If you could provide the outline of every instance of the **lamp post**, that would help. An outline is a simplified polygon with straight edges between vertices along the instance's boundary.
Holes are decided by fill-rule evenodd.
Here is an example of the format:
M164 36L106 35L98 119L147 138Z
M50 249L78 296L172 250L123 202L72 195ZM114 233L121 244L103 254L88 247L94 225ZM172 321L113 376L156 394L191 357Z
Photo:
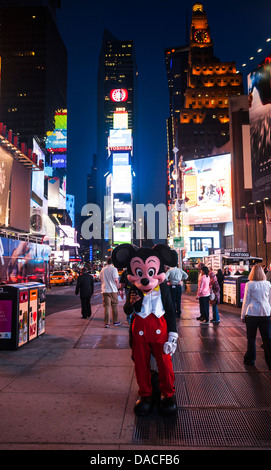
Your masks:
M174 169L176 184L176 199L175 208L177 211L177 235L180 240L183 234L183 213L185 201L184 200L184 170L186 165L183 161L183 157L181 155L178 161L177 154L179 150L175 146L173 150L175 155L174 162ZM180 246L178 250L179 252L179 267L183 266L182 265L182 250Z

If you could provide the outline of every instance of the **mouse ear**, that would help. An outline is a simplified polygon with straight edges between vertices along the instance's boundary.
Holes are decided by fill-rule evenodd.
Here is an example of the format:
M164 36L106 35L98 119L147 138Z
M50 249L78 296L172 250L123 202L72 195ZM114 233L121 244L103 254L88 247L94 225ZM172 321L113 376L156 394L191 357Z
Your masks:
M112 262L114 266L120 269L123 268L128 267L130 263L130 260L135 251L133 245L129 244L120 244L115 248L113 249L112 256Z
M173 267L178 265L178 256L176 251L171 249L166 245L160 244L158 244L153 247L153 251L159 258L162 264Z

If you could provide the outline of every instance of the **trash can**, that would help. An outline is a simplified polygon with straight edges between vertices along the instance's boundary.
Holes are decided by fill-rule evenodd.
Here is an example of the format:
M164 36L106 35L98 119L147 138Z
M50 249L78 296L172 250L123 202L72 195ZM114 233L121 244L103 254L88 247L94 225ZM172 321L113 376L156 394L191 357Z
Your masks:
M45 315L46 293L46 285L39 283L23 283L0 286L0 350L5 350L16 349L34 339L45 332Z
M4 285L0 286L0 349L16 349L24 344L28 342L28 324L29 318L28 314L29 304L29 291L25 284L14 284L12 285Z

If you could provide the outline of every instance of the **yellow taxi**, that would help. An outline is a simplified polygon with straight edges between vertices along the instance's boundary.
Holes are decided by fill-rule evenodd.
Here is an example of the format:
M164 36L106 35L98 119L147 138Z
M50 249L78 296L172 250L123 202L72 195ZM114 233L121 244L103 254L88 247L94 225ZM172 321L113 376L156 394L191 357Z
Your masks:
M54 271L54 272L50 274L50 284L53 285L67 285L69 282L68 278L68 274L64 271Z
M69 273L69 276L70 274L73 278L73 282L74 281L78 278L78 273L73 270L69 268L65 270Z
M69 269L66 269L65 272L67 274L68 278L68 283L71 284L74 282L74 277L72 273L71 273Z

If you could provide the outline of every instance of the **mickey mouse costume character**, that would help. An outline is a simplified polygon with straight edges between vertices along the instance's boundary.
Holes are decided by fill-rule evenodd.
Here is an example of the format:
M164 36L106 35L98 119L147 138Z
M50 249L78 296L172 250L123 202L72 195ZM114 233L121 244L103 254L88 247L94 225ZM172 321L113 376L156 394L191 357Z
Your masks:
M168 246L160 244L156 245L152 248L141 248L128 244L121 244L112 251L112 259L114 266L120 269L127 267L127 278L132 284L124 309L126 315L133 314L130 331L130 335L132 351L132 357L134 361L136 378L139 386L139 398L134 409L135 413L142 416L150 413L153 408L152 388L150 359L152 353L157 363L159 378L159 385L161 396L159 411L164 415L170 415L177 412L174 383L175 378L172 363L172 355L176 350L178 337L174 309L169 289L165 281L165 272L164 265L177 266L177 254L175 250L171 250Z

